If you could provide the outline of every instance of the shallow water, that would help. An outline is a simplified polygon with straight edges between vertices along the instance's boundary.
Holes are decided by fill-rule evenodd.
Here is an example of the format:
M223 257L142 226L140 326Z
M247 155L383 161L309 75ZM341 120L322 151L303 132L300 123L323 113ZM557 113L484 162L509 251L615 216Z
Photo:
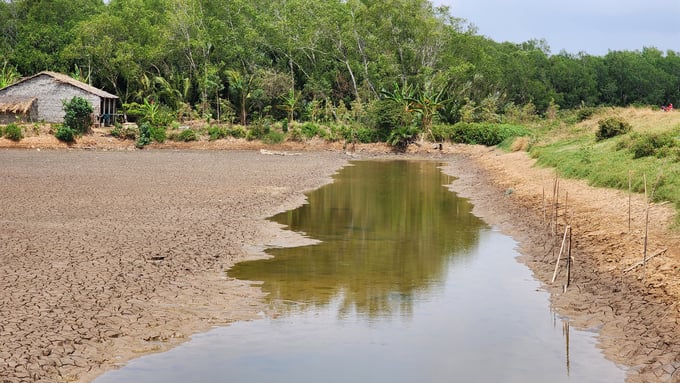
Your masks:
M233 277L261 281L273 315L256 321L239 323L195 336L191 341L168 352L136 359L123 368L103 375L96 382L329 382L440 382L463 381L496 382L623 382L625 371L604 358L596 345L595 333L573 330L550 310L549 298L525 266L516 261L515 241L495 231L470 213L472 206L442 186L453 180L441 173L436 163L423 161L359 161L341 171L333 183L309 194L308 204L272 219L321 242L313 246L267 250L274 258L241 263L228 273Z

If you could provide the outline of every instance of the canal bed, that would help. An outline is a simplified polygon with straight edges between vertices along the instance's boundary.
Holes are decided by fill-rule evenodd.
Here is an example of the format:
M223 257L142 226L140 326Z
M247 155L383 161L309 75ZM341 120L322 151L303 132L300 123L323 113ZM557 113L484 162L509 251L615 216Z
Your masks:
M306 247L269 249L270 259L240 263L228 275L242 279L260 281L268 300L270 314L257 321L238 323L194 336L192 340L168 352L139 358L121 369L104 374L96 382L302 382L449 382L453 381L508 382L623 382L626 371L602 357L594 332L569 329L568 320L551 311L549 297L525 266L516 261L515 242L470 213L473 206L444 187L454 180L441 172L438 163L427 161L370 161L353 163L338 174L333 183L308 194L309 203L271 219L321 242Z

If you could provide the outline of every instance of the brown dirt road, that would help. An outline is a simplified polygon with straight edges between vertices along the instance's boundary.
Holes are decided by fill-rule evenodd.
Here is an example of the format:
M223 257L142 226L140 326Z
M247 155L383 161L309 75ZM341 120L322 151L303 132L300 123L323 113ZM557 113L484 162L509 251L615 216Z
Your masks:
M302 203L304 191L318 187L350 159L340 145L290 144L269 150L297 150L296 156L236 150L261 148L254 143L226 141L166 145L164 150L133 151L132 144L105 137L91 137L68 150L45 150L68 147L50 138L29 137L17 145L30 150L0 149L0 382L87 382L100 373L142 354L164 350L211 326L254 317L263 309L258 289L224 276L223 270L252 255L258 246L273 242L281 232L262 218ZM624 193L590 187L579 181L560 180L560 196L568 195L567 208L562 207L557 236L552 236L543 221L543 191L551 198L554 172L534 167L526 153L502 153L485 147L445 146L443 151L420 152L411 155L448 161L447 173L460 177L451 187L474 202L475 212L520 241L524 260L551 294L555 310L578 327L600 329L600 345L609 358L631 368L628 382L680 382L680 308L676 303L680 297L680 237L669 228L674 212L668 204L651 208L650 254L668 248L642 268L622 272L641 259L645 206L640 196L633 196L632 231L628 232L628 196ZM574 231L574 261L572 286L563 294L564 271L553 285L549 283L555 264L552 248L559 242L567 218ZM382 146L356 147L360 157L384 156L386 151ZM0 148L18 146L0 138ZM197 151L184 149L233 149L228 151Z

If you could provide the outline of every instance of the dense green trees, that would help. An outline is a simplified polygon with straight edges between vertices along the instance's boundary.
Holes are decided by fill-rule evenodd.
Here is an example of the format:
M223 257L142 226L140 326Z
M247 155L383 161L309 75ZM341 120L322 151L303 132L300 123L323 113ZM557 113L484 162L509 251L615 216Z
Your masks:
M44 69L72 73L118 95L124 104L155 102L176 113L176 119L191 117L220 119L246 124L261 118L331 122L373 123L384 139L391 129L411 125L427 130L435 122L498 120L519 110L543 113L551 107L576 108L581 106L680 103L680 54L648 48L637 51L612 51L603 57L562 52L552 56L546 41L533 40L520 44L498 43L481 36L463 20L455 18L447 7L435 7L429 0L113 0L0 0L0 63L7 78L16 79L16 73L28 75ZM409 88L411 101L396 119L372 115L395 109L379 100Z

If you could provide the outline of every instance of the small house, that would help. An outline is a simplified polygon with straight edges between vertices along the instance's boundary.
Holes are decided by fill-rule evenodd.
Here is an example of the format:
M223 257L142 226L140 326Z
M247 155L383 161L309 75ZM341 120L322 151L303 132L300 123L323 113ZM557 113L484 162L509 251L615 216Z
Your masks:
M17 82L0 90L0 125L18 121L31 122L42 121L52 123L62 123L64 118L63 102L70 100L76 96L86 99L92 104L96 121L106 123L112 122L117 113L117 107L118 97L109 93L74 79L66 75L54 72L44 71L32 76L24 78Z

